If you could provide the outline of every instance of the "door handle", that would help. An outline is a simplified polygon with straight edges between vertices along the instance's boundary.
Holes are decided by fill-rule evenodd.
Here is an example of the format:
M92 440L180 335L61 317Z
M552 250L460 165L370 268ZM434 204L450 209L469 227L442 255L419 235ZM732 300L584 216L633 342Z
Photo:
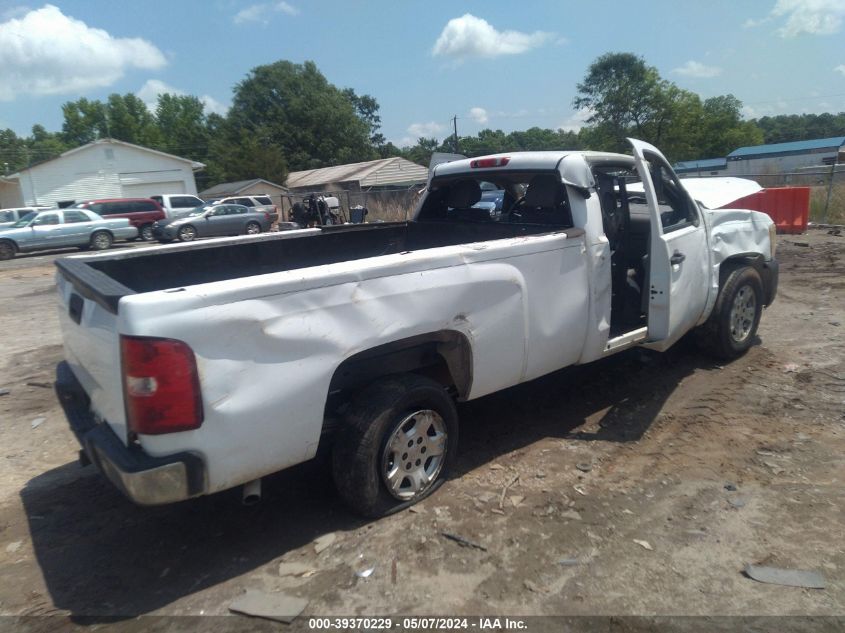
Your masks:
M673 254L670 258L670 263L673 265L678 265L685 260L686 256L676 249Z

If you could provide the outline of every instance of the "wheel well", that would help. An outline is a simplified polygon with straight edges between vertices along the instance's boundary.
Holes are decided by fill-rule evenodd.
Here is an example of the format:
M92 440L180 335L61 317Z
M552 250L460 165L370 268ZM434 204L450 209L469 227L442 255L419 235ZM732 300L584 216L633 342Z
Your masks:
M2 238L1 240L0 238L0 243L7 243L11 245L15 252L18 252L18 246L16 242L14 240L6 238Z
M356 391L380 377L393 374L412 373L423 375L441 384L459 398L465 398L470 390L472 378L471 346L465 335L451 329L412 337L378 346L358 353L344 360L336 369L330 383L326 412L328 416L353 396Z
M738 268L745 266L750 266L756 270L762 277L763 257L759 254L751 253L749 254L742 254L734 255L721 262L719 270L719 288L721 289L730 273Z

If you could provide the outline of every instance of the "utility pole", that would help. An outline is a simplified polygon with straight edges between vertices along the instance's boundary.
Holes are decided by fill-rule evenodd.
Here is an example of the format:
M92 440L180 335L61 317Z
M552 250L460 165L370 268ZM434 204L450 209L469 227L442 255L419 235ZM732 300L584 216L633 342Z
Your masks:
M459 145L457 127L457 115L454 115L452 119L454 131L454 149L456 154L460 153L459 149Z
M828 214L832 191L834 183L838 158L838 154L837 154L831 167L830 180L828 184L827 194L825 203L822 221L826 225L828 221Z

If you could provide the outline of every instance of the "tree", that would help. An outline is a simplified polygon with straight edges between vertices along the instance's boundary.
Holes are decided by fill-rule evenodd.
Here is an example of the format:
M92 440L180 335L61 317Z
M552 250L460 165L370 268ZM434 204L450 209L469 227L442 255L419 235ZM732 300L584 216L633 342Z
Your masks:
M385 137L379 132L381 125L381 119L378 113L379 109L379 105L375 98L368 95L364 95L358 96L352 88L347 88L342 91L344 95L352 103L358 116L369 128L369 135L370 142L374 148L378 149L385 145Z
M173 154L199 161L204 161L209 153L209 124L204 112L204 105L197 97L184 95L159 94L155 115L156 122L160 139L160 149Z
M108 136L115 139L148 147L157 147L161 142L161 136L157 127L155 118L141 99L134 94L128 93L124 95L114 94L109 96L105 109L106 113L107 129Z
M623 152L629 150L625 138L632 136L649 142L659 147L669 160L675 160L724 156L738 146L755 143L762 137L755 125L741 119L741 102L731 95L715 97L702 102L699 96L661 78L656 68L647 65L642 58L629 53L609 53L599 57L589 68L584 80L577 87L580 94L572 101L575 108L589 108L592 114L579 134L579 141L592 148Z
M429 166L432 153L436 151L452 151L440 149L436 138L428 138L420 137L415 146L402 149L406 159L423 166Z
M66 102L62 107L64 118L62 129L62 135L65 143L72 147L80 146L91 142L102 136L106 136L106 115L104 105L99 101L92 101L82 98L73 102Z
M272 141L269 130L265 128L239 128L226 121L216 131L216 135L210 139L206 173L208 183L215 183L262 178L272 182L284 183L289 172L280 146Z
M236 88L232 106L228 115L228 122L236 129L255 134L260 132L268 143L278 147L292 171L374 159L377 155L370 142L371 127L359 117L355 106L343 92L326 80L312 61L297 64L287 61L279 61L272 64L255 67Z

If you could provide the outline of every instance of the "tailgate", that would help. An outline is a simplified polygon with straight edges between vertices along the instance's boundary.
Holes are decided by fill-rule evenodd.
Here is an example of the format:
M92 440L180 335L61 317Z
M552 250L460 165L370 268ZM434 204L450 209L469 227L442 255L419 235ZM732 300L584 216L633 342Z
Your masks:
M90 398L92 411L96 417L107 422L120 440L126 444L127 438L120 367L119 336L117 330L118 315L101 302L86 296L59 270L56 281L59 297L59 318L66 361Z

